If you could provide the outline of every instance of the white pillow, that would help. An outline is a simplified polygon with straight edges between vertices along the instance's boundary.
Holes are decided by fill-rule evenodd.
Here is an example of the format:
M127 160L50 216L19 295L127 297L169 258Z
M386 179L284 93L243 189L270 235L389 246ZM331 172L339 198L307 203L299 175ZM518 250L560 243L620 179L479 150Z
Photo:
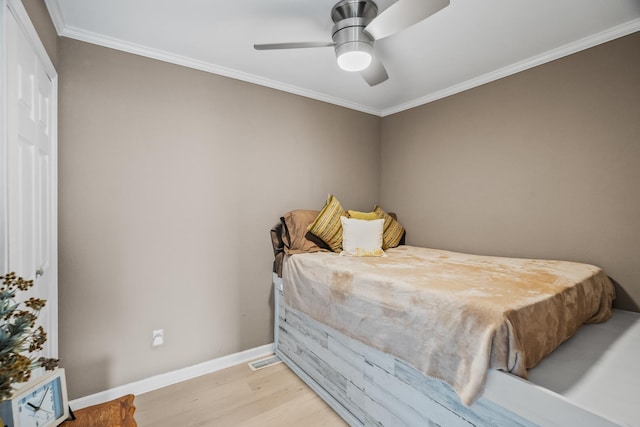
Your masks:
M350 218L342 216L341 221L343 234L342 249L341 255L352 256L384 256L384 251L382 250L383 234L384 219L368 220L362 220Z

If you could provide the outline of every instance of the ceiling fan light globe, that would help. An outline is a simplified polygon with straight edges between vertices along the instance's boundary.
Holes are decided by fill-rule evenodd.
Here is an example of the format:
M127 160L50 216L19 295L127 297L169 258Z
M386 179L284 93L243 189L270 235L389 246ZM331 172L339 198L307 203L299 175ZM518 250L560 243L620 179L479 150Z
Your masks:
M346 71L352 72L356 72L361 71L367 68L371 64L372 58L370 53L362 51L354 50L352 51L348 51L343 53L338 56L337 61L340 68Z

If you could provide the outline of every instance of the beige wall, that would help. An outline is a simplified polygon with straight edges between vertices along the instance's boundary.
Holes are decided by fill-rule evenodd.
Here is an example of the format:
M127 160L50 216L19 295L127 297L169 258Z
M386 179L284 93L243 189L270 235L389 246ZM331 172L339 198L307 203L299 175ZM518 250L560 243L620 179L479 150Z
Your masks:
M44 46L47 53L56 69L58 64L57 44L59 39L55 28L50 17L46 6L43 0L22 0L23 5L29 16Z
M598 264L618 283L618 307L638 311L640 303L640 120L640 32L427 105L384 118L382 125L382 175L381 198L385 207L396 211L408 231L407 243L475 253L523 257L559 258Z
M59 44L60 68L59 206L60 262L60 355L67 372L71 397L78 397L272 342L273 319L271 269L273 257L268 230L284 212L297 208L321 208L329 191L347 205L364 210L379 200L380 118L278 91L65 38ZM165 346L151 349L152 329L165 328Z

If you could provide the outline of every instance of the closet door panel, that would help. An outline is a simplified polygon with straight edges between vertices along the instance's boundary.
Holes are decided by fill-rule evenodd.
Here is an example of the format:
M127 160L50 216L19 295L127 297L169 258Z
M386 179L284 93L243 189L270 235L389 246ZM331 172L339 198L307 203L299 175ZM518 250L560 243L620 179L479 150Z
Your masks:
M6 86L6 118L7 130L4 142L6 157L6 254L7 272L14 272L25 279L34 280L35 285L25 298L32 296L47 300L47 305L40 313L39 322L50 335L43 355L53 358L57 353L57 259L56 190L57 184L56 153L56 76L51 77L51 65L44 60L29 22L25 21L26 12L9 7L4 10L3 32L6 36L5 52ZM16 8L22 5L10 3Z

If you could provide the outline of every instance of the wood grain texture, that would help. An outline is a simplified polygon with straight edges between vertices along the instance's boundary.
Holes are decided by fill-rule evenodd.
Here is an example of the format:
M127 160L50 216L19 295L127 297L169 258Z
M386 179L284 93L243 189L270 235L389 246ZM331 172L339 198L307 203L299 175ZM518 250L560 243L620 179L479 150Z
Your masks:
M62 427L137 427L134 417L134 413L136 409L134 405L134 396L130 394L113 400L100 404L81 409L74 412L75 420L62 422Z
M262 426L305 426L313 427L346 426L345 422L328 406L285 365L280 364L254 371L245 363L230 368L137 396L136 401L136 419L139 426L167 427L184 426L239 426L243 427Z
M480 397L472 408L462 405L454 391L445 383L425 376L396 357L371 348L336 331L285 305L277 285L275 297L278 327L276 353L315 391L353 426L428 426L435 425L464 427L486 425L530 426L534 425L521 417Z
M425 376L404 361L369 347L334 330L287 306L282 297L282 279L274 277L276 310L276 354L324 400L352 426L435 426L528 426L563 427L569 425L597 427L637 424L637 411L632 405L626 412L608 411L609 417L592 409L593 403L584 406L562 395L513 375L490 369L484 395L470 407L463 406L454 391L445 383ZM593 341L604 341L607 350L612 336L624 334L623 357L609 364L606 376L616 378L616 374L623 371L628 375L629 369L620 370L620 366L631 366L638 333L629 333L629 324L637 320L636 314L614 310L614 322L585 326L599 331L590 331L569 359L571 367L587 353L602 354L593 345ZM602 387L607 384L600 381L589 387L589 395L603 401L605 406L620 403L636 402L625 396L633 396L637 386L626 386L626 392L611 400L611 388ZM555 370L546 369L555 378L566 376L556 369L567 370L560 362ZM625 382L618 380L614 383L618 389Z

